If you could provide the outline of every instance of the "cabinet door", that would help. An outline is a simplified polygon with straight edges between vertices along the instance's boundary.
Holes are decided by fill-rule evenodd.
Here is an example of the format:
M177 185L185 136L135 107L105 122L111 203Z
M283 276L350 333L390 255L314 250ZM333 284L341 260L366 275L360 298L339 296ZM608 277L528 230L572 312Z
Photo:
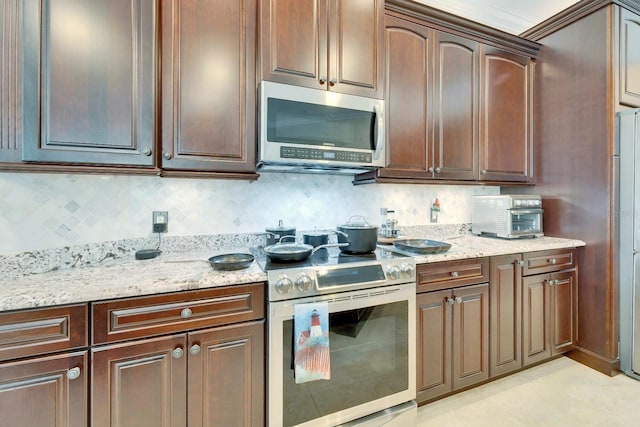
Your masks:
M522 367L521 349L522 345L521 332L521 310L522 269L520 265L523 256L519 254L491 257L491 268L490 295L491 306L490 311L490 373L492 377L510 372Z
M477 285L453 289L453 296L455 303L453 307L453 327L452 331L453 343L453 390L471 385L489 378L489 284Z
M551 277L545 274L527 277L523 279L522 311L523 341L523 366L544 360L551 356L551 352L549 335L550 331L550 290L547 284Z
M86 373L87 363L87 353L84 351L75 353L65 353L57 355L0 364L0 412L2 419L0 423L3 427L83 427L87 425L87 389L88 377Z
M329 90L381 99L383 95L384 49L384 0L330 0L329 35L328 45L329 85Z
M197 0L187 2L174 0L163 2L163 44L162 67L163 74L162 103L163 110L162 133L162 169L198 170L226 172L255 172L255 111L256 98L255 75L256 0L217 1Z
M552 314L552 334L551 332L552 345L551 350L553 355L565 352L574 348L576 343L577 308L577 272L574 270L566 272L552 274L553 285L550 286Z
M640 107L640 16L621 7L620 6L619 51L619 67L620 103L626 105L633 107Z
M432 87L431 53L433 32L425 27L393 17L387 16L385 23L385 50L386 60L385 85L387 144L387 156L385 168L379 170L379 176L386 177L429 178L433 175L429 169L433 163L432 152L432 109L431 105Z
M451 319L452 305L447 302L451 299L451 290L417 294L417 379L418 401L429 400L452 390L451 365Z
M322 89L327 88L326 84L328 76L327 61L327 26L328 0L261 0L261 40L262 78L264 80Z
M24 4L23 121L23 159L29 161L65 163L141 165L154 165L155 120L156 50L157 41L156 1L110 0L26 0Z
M182 334L172 336L94 348L91 351L91 373L92 377L91 396L91 426L96 427L104 426L137 427L169 427L186 426L186 375L187 357L185 353L186 336Z
M435 57L435 83L436 93L434 97L435 124L434 129L434 173L436 178L446 179L475 180L478 176L478 43L444 33L437 33Z
M264 321L230 326L189 334L189 345L188 392L189 399L188 410L188 426L193 427L243 426L263 426L264 419Z
M481 53L480 142L480 180L527 182L532 178L532 155L531 118L532 106L531 77L533 66L529 58L511 54L497 49L484 46Z

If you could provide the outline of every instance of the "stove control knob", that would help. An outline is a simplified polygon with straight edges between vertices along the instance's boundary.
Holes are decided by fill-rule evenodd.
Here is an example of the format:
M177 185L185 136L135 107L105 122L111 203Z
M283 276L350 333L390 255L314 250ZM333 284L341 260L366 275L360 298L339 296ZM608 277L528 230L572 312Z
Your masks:
M298 290L302 292L304 292L310 290L312 286L313 282L311 278L310 278L307 274L303 273L299 275L295 281L295 285Z
M402 264L400 267L402 274L405 277L411 277L414 273L414 268L412 265L406 264Z
M275 288L278 293L282 294L286 294L290 291L293 286L293 282L287 276L283 274L278 279L275 285Z
M396 280L400 278L401 272L400 268L396 265L392 265L387 268L387 274L391 279Z

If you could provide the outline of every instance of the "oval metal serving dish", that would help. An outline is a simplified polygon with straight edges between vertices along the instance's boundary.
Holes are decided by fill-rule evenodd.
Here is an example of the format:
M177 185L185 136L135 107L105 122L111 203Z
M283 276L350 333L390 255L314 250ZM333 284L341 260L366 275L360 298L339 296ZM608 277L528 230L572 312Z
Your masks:
M429 254L442 253L446 252L451 248L451 244L444 242L426 239L398 239L393 242L393 245L397 248L406 251L422 254Z
M232 254L225 254L214 256L208 259L211 266L216 270L223 270L227 271L248 268L254 260L254 256L250 254L242 253L234 253Z

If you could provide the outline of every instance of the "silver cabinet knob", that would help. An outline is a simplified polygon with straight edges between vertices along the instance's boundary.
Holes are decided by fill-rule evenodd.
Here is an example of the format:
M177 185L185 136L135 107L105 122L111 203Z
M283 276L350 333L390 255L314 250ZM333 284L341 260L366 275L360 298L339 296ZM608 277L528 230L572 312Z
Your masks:
M428 170L429 173L434 173L434 169L433 167L429 167Z
M461 304L463 300L462 297L456 297L455 300L456 303Z
M456 278L459 277L459 273L456 271L451 272L450 274L452 278Z
M141 152L146 156L150 156L152 153L151 149L147 148L146 148Z
M163 152L163 158L167 160L170 160L172 157L170 153L168 152Z
M172 356L174 359L178 359L182 357L184 354L184 352L182 348L178 347L179 348L175 348L172 352Z
M68 370L67 373L67 378L70 380L74 380L80 377L81 371L79 367L75 367L73 368Z
M557 263L557 260L554 258L553 258L549 260L549 264L550 262L553 266L554 265Z
M452 305L456 302L455 301L454 299L449 297L450 298L447 298L446 302L448 303L446 304Z
M191 309L189 308L184 308L181 312L180 316L184 319L187 319L191 317L193 313Z
M442 169L440 168L442 167L436 167L435 170L436 173L440 173Z
M487 170L482 170L481 173L482 175L486 175L487 174Z
M518 262L517 260L517 264L521 267L523 267L525 264L523 260L519 260Z
M194 344L190 347L189 351L191 355L196 355L200 353L201 349L201 348L198 344Z
M558 280L549 279L548 281L547 279L547 283L551 286L557 285L558 281Z

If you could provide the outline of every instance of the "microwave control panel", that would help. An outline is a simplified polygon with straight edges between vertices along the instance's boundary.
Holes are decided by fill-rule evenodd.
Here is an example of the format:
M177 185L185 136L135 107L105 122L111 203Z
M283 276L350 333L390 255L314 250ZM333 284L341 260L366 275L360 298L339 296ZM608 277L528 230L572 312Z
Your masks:
M319 160L323 160L371 164L372 162L372 153L368 152L343 151L339 150L323 149L317 149L302 147L287 147L285 146L280 148L280 155L282 159L298 159Z

